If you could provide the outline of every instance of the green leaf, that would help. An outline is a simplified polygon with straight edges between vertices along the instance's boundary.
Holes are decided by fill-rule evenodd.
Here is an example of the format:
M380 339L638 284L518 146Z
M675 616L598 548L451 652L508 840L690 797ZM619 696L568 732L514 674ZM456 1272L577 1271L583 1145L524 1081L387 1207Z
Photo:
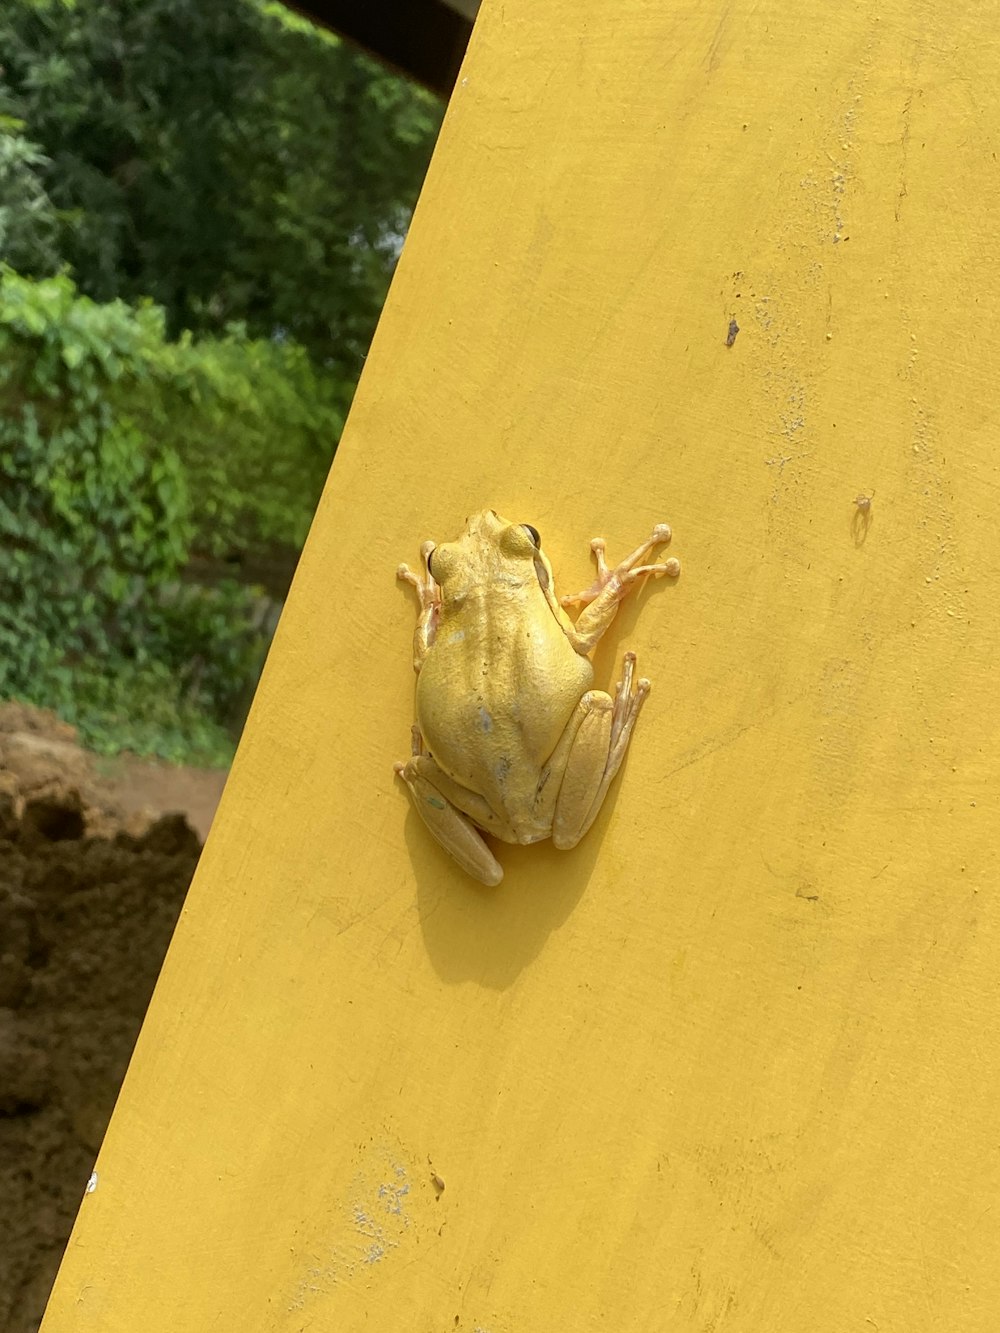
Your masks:
M75 369L80 366L83 361L85 356L85 352L82 346L76 342L64 342L61 353L62 359L65 365L70 369Z

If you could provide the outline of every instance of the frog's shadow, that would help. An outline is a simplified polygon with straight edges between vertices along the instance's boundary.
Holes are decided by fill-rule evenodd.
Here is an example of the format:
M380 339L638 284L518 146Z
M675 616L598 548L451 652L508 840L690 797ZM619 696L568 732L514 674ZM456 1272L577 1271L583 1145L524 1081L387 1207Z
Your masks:
M442 980L451 983L471 980L495 990L505 990L541 951L549 935L563 924L584 894L600 849L602 816L578 847L566 852L557 851L549 840L527 847L490 843L504 869L504 880L496 887L483 887L464 874L431 838L416 813L411 810L406 822L405 837L416 872L419 920L429 958Z
M409 810L404 834L416 875L419 920L429 958L442 980L451 983L471 980L495 990L505 990L538 955L550 934L563 924L584 894L600 850L602 825L614 802L614 792L587 837L571 851L557 851L549 840L525 847L491 841L490 845L504 868L504 880L496 887L485 887L466 876L433 840L415 811Z

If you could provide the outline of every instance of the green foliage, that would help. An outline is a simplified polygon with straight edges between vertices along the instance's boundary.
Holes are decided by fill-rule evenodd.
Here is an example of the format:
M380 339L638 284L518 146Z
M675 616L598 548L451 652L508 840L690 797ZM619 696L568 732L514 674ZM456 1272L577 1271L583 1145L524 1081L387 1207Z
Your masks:
M41 172L48 164L43 154L23 134L24 122L10 112L9 104L0 92L0 261L25 271L44 273L52 272L58 265L56 245L58 218L41 180Z
M112 745L174 752L198 714L216 721L197 743L202 750L218 753L226 721L259 668L263 648L251 591L230 584L206 589L181 580L199 531L222 547L251 531L257 540L302 538L301 471L309 471L318 489L340 421L323 397L332 398L301 350L238 339L166 341L163 312L149 303L136 310L121 302L97 304L78 294L67 276L34 281L0 269L0 694L56 707L93 742L105 729ZM280 455L289 475L277 469L269 485L268 461Z
M242 556L267 546L301 547L343 426L342 404L349 391L331 374L318 372L305 350L292 342L249 340L236 328L221 338L195 341L188 336L161 348L160 362L183 401L174 400L159 426L170 438L183 465L191 493L196 549L218 556Z
M170 334L186 328L218 334L239 320L253 337L291 336L348 386L357 378L439 124L438 104L337 39L272 3L250 0L208 5L201 0L5 0L0 15L4 76L46 161L42 166L46 186L61 216L59 246L82 291L99 300L152 298L166 310Z

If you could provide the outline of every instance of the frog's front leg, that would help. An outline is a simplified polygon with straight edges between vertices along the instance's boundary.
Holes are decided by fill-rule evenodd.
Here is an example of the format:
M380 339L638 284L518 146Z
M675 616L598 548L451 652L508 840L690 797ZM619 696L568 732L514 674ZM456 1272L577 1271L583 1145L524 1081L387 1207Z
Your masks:
M422 574L417 574L404 563L397 567L397 578L411 584L417 591L420 604L420 610L413 640L413 663L415 672L419 672L435 636L440 612L441 598L440 589L430 572L430 558L435 548L434 541L425 541L421 547Z
M406 764L396 763L395 770L407 785L415 808L431 833L467 874L485 885L494 886L504 878L502 868L485 843L477 825L503 837L502 823L482 797L449 778L424 749L419 727L413 726L412 758Z
M624 758L635 723L650 689L650 682L642 677L633 686L635 654L627 651L624 658L622 677L613 699L602 691L591 691L584 695L547 768L549 778L557 789L553 794L552 841L558 849L568 849L576 845L589 829L600 810L608 790Z
M590 544L598 565L597 578L591 587L579 593L562 597L560 601L561 606L581 605L585 607L569 634L578 652L589 653L612 623L619 605L640 578L666 576L676 578L680 572L680 563L675 557L660 563L646 564L642 563L654 548L671 542L671 530L668 524L657 524L649 539L641 544L613 568L608 567L605 555L606 544L603 538L594 538Z

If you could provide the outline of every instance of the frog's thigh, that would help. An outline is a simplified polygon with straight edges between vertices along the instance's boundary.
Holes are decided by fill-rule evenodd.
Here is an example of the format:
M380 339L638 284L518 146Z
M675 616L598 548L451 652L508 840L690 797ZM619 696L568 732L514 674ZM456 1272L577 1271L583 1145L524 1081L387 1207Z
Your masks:
M412 760L417 772L442 794L448 802L469 818L483 830L503 840L517 842L516 836L509 823L497 815L483 796L453 779L441 769L432 756L422 753Z
M641 679L633 691L634 654L626 653L622 675L614 700L602 692L591 692L584 696L579 708L585 710L571 745L555 808L552 837L555 847L565 850L575 846L588 830L599 812L608 789L624 758L635 723L649 690L649 681Z
M416 756L398 771L408 787L416 810L434 837L466 872L480 882L490 886L498 884L503 878L502 868L490 851L468 814L473 813L479 823L495 822L495 817L481 797L451 781L428 756ZM464 814L453 800L460 792L468 812Z

